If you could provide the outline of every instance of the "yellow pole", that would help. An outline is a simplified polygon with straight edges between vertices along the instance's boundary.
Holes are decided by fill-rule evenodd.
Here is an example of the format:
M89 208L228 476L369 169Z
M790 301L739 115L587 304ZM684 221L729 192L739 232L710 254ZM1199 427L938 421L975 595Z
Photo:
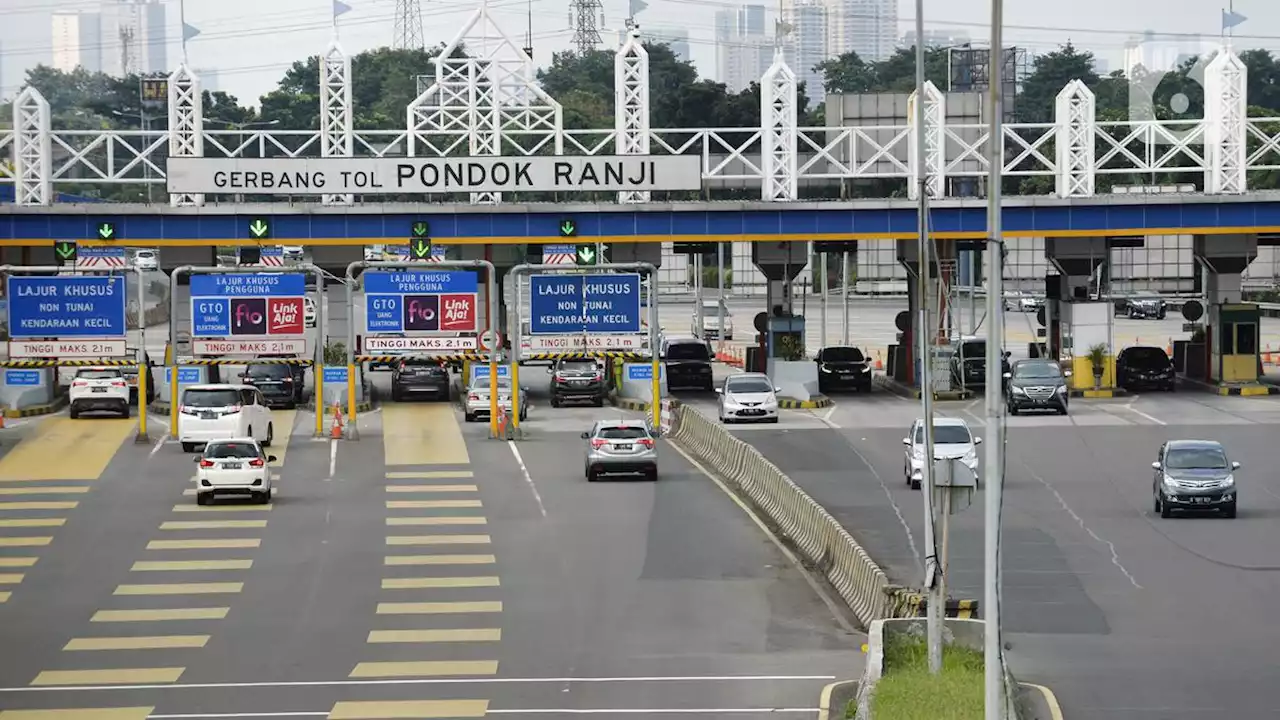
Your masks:
M356 421L357 413L356 372L356 366L350 363L347 368L347 377L348 421L354 427Z
M315 432L317 437L323 436L324 432L324 415L323 392L323 366L317 366L313 365L314 387L315 385L314 397L314 401L316 420L316 428Z
M496 355L491 353L488 364L489 371L490 399L490 422L491 436L495 437L499 437L499 426L498 415L499 411L498 402L498 366ZM470 376L467 374L467 382L469 386Z
M175 362L169 369L170 375L170 434L175 439L179 437L179 371L181 366Z
M139 363L138 382L137 388L138 396L139 418L139 435L146 437L147 433L147 372L148 368L145 362Z
M519 373L519 363L512 361L511 366L512 406L512 413L511 422L513 427L519 429L520 396ZM491 381L496 388L496 379ZM493 395L493 400L496 404L496 395ZM492 377L496 378L496 374Z
M661 417L661 411L660 407L661 399L661 365L657 354L652 354L651 367L652 376L651 399L651 409L653 428L660 427Z

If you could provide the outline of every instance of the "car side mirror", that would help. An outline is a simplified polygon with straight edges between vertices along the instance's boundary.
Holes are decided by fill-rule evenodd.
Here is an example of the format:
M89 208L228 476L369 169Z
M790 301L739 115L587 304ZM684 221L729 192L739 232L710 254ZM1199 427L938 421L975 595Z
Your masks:
M1158 461L1154 462L1152 462L1152 468L1156 470L1160 470L1161 468L1161 463Z
M269 462L275 462L278 460L277 456L271 455L270 454L267 458L268 463Z
M548 375L549 374L554 374L555 370L554 367L548 367L546 371Z
M1073 373L1074 372L1070 370L1066 370L1063 374L1066 378L1072 377Z
M1231 464L1233 470L1235 470L1240 469L1242 463L1235 461L1234 460Z
M902 443L905 445L910 445L910 441L911 442L909 438L902 438Z
M977 445L982 444L983 441L981 437L975 437L974 440L974 444Z
M592 433L588 432L583 432L580 437L583 439L590 439Z
M714 389L715 393L720 394L724 393L723 392L723 388L718 387Z
M1003 376L1006 379L1010 379L1012 376L1012 374L1010 373L1004 373Z
M782 392L782 388L779 386L775 386L773 389L775 393L779 393Z
M203 458L201 456L197 456L193 458L193 462L195 463L199 463Z

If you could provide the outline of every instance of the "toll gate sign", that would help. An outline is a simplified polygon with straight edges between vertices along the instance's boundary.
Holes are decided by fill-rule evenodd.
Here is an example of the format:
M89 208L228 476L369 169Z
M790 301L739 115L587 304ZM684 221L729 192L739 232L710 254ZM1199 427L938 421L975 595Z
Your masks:
M126 280L122 277L42 276L8 276L7 285L10 342L9 358L100 358L124 356L126 352Z
M195 274L191 280L191 308L193 351L196 355L302 354L306 352L304 312L306 288L305 275L297 273Z
M366 328L369 333L433 333L476 334L478 322L477 295L478 283L476 273L471 271L411 271L366 272L363 276L366 305Z

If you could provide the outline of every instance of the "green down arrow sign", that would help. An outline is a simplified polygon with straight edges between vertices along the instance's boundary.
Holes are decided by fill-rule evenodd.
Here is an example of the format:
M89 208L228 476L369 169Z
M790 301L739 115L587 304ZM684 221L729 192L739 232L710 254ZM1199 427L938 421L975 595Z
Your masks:
M411 250L414 259L425 260L430 258L431 254L431 243L429 239L415 239L411 244Z
M595 265L597 260L595 247L591 245L578 245L576 255L576 264L582 266Z
M55 244L54 249L58 259L66 263L74 263L77 255L77 246L74 242L60 241Z
M270 235L270 224L261 218L256 218L251 221L249 227L250 239L267 239Z

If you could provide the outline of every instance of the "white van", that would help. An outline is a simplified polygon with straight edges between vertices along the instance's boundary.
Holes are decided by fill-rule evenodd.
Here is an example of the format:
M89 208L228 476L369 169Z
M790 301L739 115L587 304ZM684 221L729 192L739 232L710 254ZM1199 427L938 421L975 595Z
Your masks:
M240 384L199 384L183 388L179 411L179 439L185 452L193 452L199 447L212 440L228 440L240 438L253 438L267 448L275 438L271 411L266 405L259 390L252 386Z

